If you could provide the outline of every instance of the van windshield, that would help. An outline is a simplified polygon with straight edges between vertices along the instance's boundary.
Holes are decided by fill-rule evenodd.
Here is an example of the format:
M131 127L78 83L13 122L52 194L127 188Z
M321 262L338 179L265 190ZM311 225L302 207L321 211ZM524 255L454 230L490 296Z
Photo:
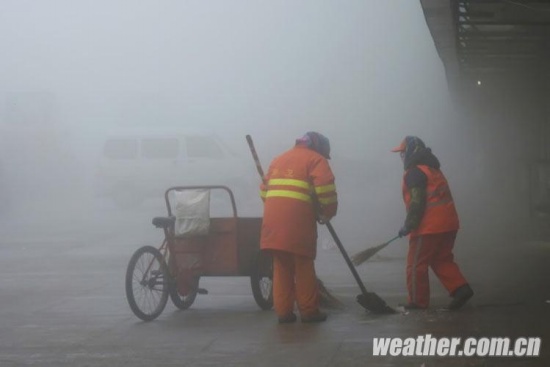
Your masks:
M141 149L141 154L143 158L150 159L176 159L179 154L179 140L176 138L154 138L150 139L143 139Z
M216 140L210 137L204 136L188 136L184 139L186 140L187 154L188 158L212 158L216 159L223 158L223 152L221 148L218 144Z
M135 159L137 156L138 148L138 144L137 140L133 139L114 139L106 141L104 148L104 156L111 159Z

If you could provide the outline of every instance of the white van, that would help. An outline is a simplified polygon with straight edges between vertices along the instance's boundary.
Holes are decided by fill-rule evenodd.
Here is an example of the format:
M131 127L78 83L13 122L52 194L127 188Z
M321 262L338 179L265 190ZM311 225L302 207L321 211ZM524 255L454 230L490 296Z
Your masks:
M173 186L202 185L227 185L238 198L257 194L258 178L254 176L254 162L244 160L233 153L215 134L145 133L147 134L121 134L112 136L105 140L101 154L97 175L97 191L100 195L109 197L122 206L137 205L147 198L162 196L167 188Z

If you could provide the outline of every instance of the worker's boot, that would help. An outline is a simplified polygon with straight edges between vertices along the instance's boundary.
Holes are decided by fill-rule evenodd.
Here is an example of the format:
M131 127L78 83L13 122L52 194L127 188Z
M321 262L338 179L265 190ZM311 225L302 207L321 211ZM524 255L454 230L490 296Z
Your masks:
M453 299L450 303L448 307L449 310L456 310L462 307L474 294L474 293L469 284L465 284L457 289L452 295Z
M301 321L304 323L313 323L322 322L326 321L326 320L328 316L326 313L318 311L318 312L312 315L307 316L303 316L301 317Z
M291 313L285 316L281 317L278 318L279 325L280 324L294 323L297 319L297 316L293 313Z

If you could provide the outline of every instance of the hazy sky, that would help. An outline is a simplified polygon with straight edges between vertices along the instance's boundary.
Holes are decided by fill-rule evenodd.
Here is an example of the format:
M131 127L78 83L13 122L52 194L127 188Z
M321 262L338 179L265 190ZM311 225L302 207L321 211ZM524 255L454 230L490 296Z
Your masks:
M447 108L447 92L443 69L425 22L419 1L407 0L375 1L246 1L236 0L214 1L151 1L53 0L45 1L1 0L0 5L0 96L32 92L52 93L55 99L54 118L76 130L112 126L181 126L213 130L241 135L246 132L279 140L292 140L306 130L319 130L333 138L333 145L348 154L374 146L364 140L391 145L405 134L430 132L440 121Z
M10 130L2 135L2 157L13 157L7 163L12 187L32 187L37 180L65 194L81 184L92 186L103 135L110 131L141 127L215 132L243 154L242 164L254 168L243 136L253 135L264 166L277 154L293 145L295 138L310 130L320 131L331 139L333 169L340 185L343 210L347 215L370 208L375 220L397 218L389 222L400 222L403 214L400 195L401 163L389 150L409 134L422 136L447 166L451 162L445 154L459 144L455 137L444 70L427 27L419 1L410 0L266 1L226 0L222 1L66 0L0 0L0 128ZM355 192L362 193L366 186L376 193L376 198L364 197L358 202ZM253 171L248 181L256 183L257 177ZM386 209L381 216L374 207Z

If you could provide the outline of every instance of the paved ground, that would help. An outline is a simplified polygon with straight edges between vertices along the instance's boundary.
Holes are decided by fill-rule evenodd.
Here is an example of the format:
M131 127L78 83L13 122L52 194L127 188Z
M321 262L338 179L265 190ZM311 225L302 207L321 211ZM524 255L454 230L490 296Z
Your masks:
M210 293L199 297L190 310L180 311L170 304L158 319L149 323L142 322L131 313L124 295L124 274L129 257L138 247L158 240L161 233L149 225L149 217L131 217L112 212L109 216L93 215L86 221L70 215L44 226L38 219L3 223L0 244L0 367L25 366L56 367L71 366L367 366L550 366L550 265L550 245L546 243L522 243L520 247L502 244L498 251L489 252L480 249L464 258L457 249L463 268L476 292L476 297L459 313L437 311L449 301L440 286L433 280L433 308L428 311L384 316L368 314L353 299L359 291L341 256L324 239L317 266L319 275L333 293L347 305L344 310L331 310L329 320L319 325L300 324L277 325L273 312L260 310L254 303L247 278L208 278L201 283ZM539 358L502 358L374 357L372 344L375 337L415 337L426 334L441 337L509 337L530 336L542 338L542 352ZM359 271L367 286L393 306L405 299L403 257L381 257L360 267Z

